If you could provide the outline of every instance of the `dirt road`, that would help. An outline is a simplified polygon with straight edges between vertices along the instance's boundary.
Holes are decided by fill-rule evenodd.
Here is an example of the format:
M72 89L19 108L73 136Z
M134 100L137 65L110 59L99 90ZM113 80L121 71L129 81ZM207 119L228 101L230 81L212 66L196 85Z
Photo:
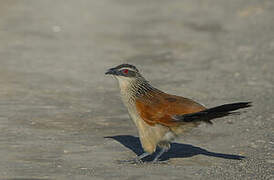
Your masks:
M211 179L273 179L274 147L274 31L274 1L268 0L191 0L176 0L172 1L156 0L147 1L143 0L134 1L124 0L81 0L77 1L69 0L21 0L7 1L1 0L0 6L0 179L21 180L56 179L60 180L75 179L79 180L92 179L128 179L132 180L143 179ZM137 66L148 80L155 86L169 93L192 98L208 107L239 101L253 101L254 106L241 115L215 120L213 126L203 125L177 140L170 151L163 156L161 164L146 163L138 165L127 164L119 161L132 158L142 152L136 130L120 100L118 87L115 80L104 75L106 69L124 62L132 63Z

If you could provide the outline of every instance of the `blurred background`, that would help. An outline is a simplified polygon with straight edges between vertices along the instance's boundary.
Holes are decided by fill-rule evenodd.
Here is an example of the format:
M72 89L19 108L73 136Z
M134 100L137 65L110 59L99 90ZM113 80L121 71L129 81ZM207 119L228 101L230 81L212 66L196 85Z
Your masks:
M169 1L161 0L139 1L129 0L46 0L0 0L0 169L0 179L91 179L159 179L163 178L212 179L254 178L261 179L273 178L273 158L274 80L274 2L270 0L177 0ZM118 87L114 79L104 75L106 69L122 63L133 63L153 85L167 92L195 99L209 107L236 101L254 101L254 108L240 116L228 118L217 122L211 127L203 126L194 131L187 137L179 139L179 143L188 143L215 152L248 156L248 159L242 162L202 155L184 158L170 158L167 164L158 166L117 164L116 160L134 157L134 153L116 140L103 138L107 136L124 135L137 136L136 130L120 100Z

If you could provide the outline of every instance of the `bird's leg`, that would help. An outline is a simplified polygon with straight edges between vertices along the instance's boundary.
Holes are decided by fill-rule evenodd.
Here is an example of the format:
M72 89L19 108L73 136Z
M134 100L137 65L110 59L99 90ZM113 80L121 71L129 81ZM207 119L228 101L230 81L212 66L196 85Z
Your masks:
M158 161L161 156L170 149L170 145L169 142L161 142L157 145L162 149L160 151L155 157L152 162L154 163Z
M144 158L150 155L150 153L146 152L143 153L135 158L137 159L135 160L139 161Z
M154 163L158 161L162 154L164 154L167 150L163 148L160 150L160 151L153 160L152 162Z

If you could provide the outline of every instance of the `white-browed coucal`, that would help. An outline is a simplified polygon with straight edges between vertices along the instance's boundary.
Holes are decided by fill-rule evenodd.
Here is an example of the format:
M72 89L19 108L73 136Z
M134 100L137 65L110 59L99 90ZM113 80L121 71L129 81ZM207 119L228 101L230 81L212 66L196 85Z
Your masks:
M207 108L200 104L190 99L174 95L168 94L154 87L143 77L135 66L128 64L122 64L108 70L105 74L113 75L118 80L121 92L122 99L132 119L137 127L141 143L144 150L144 153L137 157L135 160L139 160L155 152L156 148L157 147L161 149L155 157L153 161L156 162L163 153L169 150L171 141L179 135L188 131L197 126L202 122L208 123L212 124L212 119L218 118L232 114L233 111L251 106L251 102L240 102L223 105L211 108Z

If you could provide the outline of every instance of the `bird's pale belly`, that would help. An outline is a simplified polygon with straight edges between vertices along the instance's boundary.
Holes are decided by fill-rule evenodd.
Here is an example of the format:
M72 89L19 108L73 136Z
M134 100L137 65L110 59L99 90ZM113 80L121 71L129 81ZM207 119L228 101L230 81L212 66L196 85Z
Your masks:
M138 130L139 136L142 146L145 151L149 153L153 153L156 149L158 143L162 141L169 141L175 138L175 134L171 132L169 128L164 126L160 125L157 124L153 126L149 125L143 120L141 118L133 107L129 107L128 110L130 115L136 126Z

